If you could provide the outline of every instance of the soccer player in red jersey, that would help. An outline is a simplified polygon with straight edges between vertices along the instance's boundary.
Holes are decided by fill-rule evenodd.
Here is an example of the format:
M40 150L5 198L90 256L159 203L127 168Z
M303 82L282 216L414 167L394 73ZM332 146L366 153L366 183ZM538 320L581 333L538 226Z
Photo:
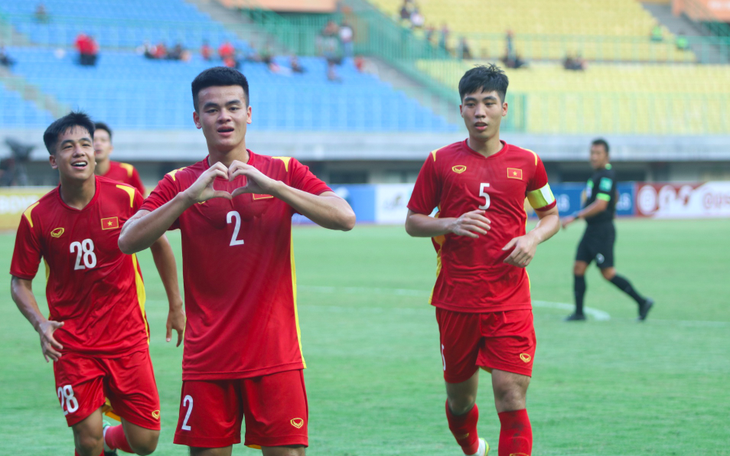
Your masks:
M108 125L98 121L95 125L94 140L94 148L96 163L95 174L101 176L114 180L128 184L136 188L143 196L146 195L144 186L140 178L138 171L130 164L117 162L110 160L110 155L113 151L112 136L112 131Z
M508 106L505 99L509 79L497 66L477 66L466 72L459 84L461 102L460 110L469 134L468 139L431 152L421 170L408 206L406 231L414 237L431 237L437 252L437 279L431 296L440 330L440 347L447 393L446 411L449 427L465 454L485 456L490 446L477 435L478 408L475 402L480 367L491 373L495 404L501 424L498 456L531 455L532 431L526 408L526 394L531 375L536 344L531 306L529 278L525 269L534 256L538 245L555 234L559 228L558 213L542 161L534 152L502 142L499 135L501 119L507 115ZM535 228L526 234L525 196L540 218ZM433 217L429 216L436 207L439 212Z
M73 432L77 456L98 456L105 451L115 454L115 448L147 455L156 449L160 428L159 400L148 348L149 334L144 307L145 295L141 272L136 256L122 254L117 245L121 227L141 206L144 198L133 187L94 175L93 123L85 114L73 112L51 124L44 134L44 143L49 151L51 167L60 171L60 185L28 208L20 219L11 266L11 294L19 309L38 332L45 361L52 360L58 397L68 424ZM163 238L152 242L152 252L167 292L170 305L167 327L167 341L171 338L172 328L178 332L178 346L182 338L185 317L178 287L175 260L169 243ZM46 265L46 293L50 317L42 316L31 287L42 257ZM107 398L122 422L120 426L104 427L101 412Z
M125 225L118 244L127 254L145 248L168 229L181 229L187 321L180 412L174 443L190 446L191 455L219 456L232 454L232 445L240 442L242 421L245 417L245 445L262 448L264 456L302 456L308 443L307 428L308 414L296 303L296 285L291 243L291 216L296 212L329 229L351 230L356 217L349 205L294 158L262 156L246 149L245 134L252 117L247 80L238 70L217 66L200 73L192 83L195 125L205 134L209 155L194 165L171 172L163 178L136 215Z

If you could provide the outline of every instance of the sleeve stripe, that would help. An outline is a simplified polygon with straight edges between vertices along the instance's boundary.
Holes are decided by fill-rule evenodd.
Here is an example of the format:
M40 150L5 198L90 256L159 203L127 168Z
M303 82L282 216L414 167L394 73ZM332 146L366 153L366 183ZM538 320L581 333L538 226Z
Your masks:
M529 192L527 196L529 202L533 209L540 209L545 207L555 202L556 201L548 183L545 186L539 189Z
M33 228L33 222L31 216L31 214L33 210L39 203L39 201L38 201L27 208L23 215L24 215L29 223L30 227Z
M610 195L603 193L598 193L596 197L598 199L603 200L609 202L611 198Z

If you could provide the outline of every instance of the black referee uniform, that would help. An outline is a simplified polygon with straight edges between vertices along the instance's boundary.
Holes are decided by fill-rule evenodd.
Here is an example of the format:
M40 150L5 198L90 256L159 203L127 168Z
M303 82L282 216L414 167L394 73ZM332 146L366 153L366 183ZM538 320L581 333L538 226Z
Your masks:
M607 202L607 206L605 210L591 217L585 217L587 225L583 236L579 244L576 255L576 260L589 264L594 261L599 268L603 270L614 267L614 246L616 239L616 233L614 221L618 193L616 187L615 173L609 163L602 169L597 170L587 182L585 208L589 206L597 200L603 200ZM652 299L641 296L627 279L617 274L609 278L604 274L606 279L634 299L638 306L639 320L645 320L648 313L654 303ZM576 311L565 320L572 321L586 320L583 310L583 303L586 287L584 275L575 275L574 290L575 295Z

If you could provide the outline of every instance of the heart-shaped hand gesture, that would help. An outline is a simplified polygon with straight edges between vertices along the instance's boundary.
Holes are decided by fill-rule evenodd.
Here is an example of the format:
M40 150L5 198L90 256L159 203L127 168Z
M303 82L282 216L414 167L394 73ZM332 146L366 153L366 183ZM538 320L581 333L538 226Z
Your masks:
M276 181L268 177L253 166L234 160L229 169L220 162L216 163L203 173L197 179L185 192L189 199L195 203L203 202L215 198L220 198L231 199L236 196L247 193L267 194L271 194L276 183ZM213 186L215 179L219 177L231 181L239 176L245 176L246 180L246 184L236 189L231 193L223 190L216 190Z
M256 168L252 166L236 160L234 160L231 164L228 170L229 176L229 181L233 181L237 176L244 176L246 179L246 184L242 187L236 188L232 193L232 197L247 193L266 194L272 194L277 181L267 176Z

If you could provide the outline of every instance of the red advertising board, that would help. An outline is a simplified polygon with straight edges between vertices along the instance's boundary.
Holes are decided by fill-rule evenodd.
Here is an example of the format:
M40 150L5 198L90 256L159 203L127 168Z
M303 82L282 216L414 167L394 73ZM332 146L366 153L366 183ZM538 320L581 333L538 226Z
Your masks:
M637 183L636 196L636 215L641 217L664 218L705 218L730 217L730 182L709 182L705 183L689 183L685 184L669 183Z

